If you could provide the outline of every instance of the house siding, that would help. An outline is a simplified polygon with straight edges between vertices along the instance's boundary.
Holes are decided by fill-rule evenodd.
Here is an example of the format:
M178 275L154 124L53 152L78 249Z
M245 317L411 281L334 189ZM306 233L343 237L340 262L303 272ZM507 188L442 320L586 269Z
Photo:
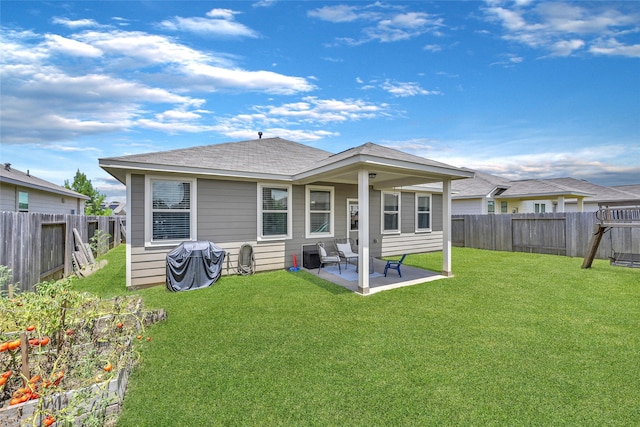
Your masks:
M240 182L206 179L198 179L197 184L197 221L198 239L211 241L215 243L240 240L255 241L257 236L257 184L253 182Z
M330 243L336 238L344 238L347 234L347 199L357 199L357 185L314 183L314 185L326 185L334 188L334 210L335 218L332 238L307 239L305 227L305 201L306 187L302 185L292 185L292 238L288 240L258 241L257 218L258 212L257 199L258 183L199 178L197 182L197 239L211 241L226 251L230 257L223 267L223 274L234 274L240 245L247 242L254 247L257 271L266 271L287 268L293 265L293 254L297 256L299 266L303 263L302 245L313 245L319 241ZM370 254L375 257L442 250L442 195L432 194L432 232L415 233L415 192L403 192L401 196L402 233L394 235L382 235L380 229L381 211L381 191L370 189ZM166 255L173 247L145 247L145 175L133 174L131 178L131 268L131 279L128 288L141 288L166 283Z
M54 213L84 215L84 203L81 199L27 187L12 185L3 182L0 186L0 210L5 211L18 211L17 201L17 197L18 192L27 192L29 199L28 212L56 214Z
M131 222L131 247L144 247L144 236L146 224L144 219L145 189L145 175L133 174L131 176L131 204L130 208Z
M454 215L475 214L482 214L487 212L487 208L484 204L484 199L477 198L475 199L452 199L452 214Z
M17 211L16 194L15 186L0 183L0 211Z

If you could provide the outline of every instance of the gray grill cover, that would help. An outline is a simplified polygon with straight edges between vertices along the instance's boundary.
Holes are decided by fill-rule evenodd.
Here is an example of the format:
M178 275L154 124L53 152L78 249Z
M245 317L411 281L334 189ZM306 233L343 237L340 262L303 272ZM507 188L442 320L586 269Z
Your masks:
M220 277L225 254L225 251L208 241L197 241L195 242L184 242L167 254L166 281L167 288L171 291L176 291L193 290L211 286Z

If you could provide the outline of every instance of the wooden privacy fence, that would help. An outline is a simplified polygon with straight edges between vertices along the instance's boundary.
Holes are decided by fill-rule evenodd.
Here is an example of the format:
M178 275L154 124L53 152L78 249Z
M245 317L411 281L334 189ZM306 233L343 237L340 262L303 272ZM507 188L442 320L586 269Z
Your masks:
M34 284L47 280L57 279L68 276L73 273L72 258L71 254L76 249L73 233L74 228L78 231L84 243L88 243L98 230L109 234L108 245L99 248L99 255L120 244L124 218L120 217L92 216L61 214L26 213L10 212L0 212L0 265L6 266L12 270L13 279L3 285L0 291L7 292L9 283L17 284L16 288L25 291L33 290Z
M452 245L492 250L562 255L573 257L584 257L588 250L591 237L595 232L597 221L595 213L588 213L505 214L473 215L452 215ZM607 259L615 252L640 253L640 228L614 228L608 231L597 251L596 258Z

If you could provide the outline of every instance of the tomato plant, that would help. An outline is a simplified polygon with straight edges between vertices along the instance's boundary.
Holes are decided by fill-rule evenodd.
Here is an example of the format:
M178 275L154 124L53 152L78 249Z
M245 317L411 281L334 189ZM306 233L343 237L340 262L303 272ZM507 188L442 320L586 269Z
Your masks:
M22 421L29 425L41 425L64 424L73 419L81 408L86 408L86 402L95 400L95 393L117 375L120 370L133 364L137 359L137 354L132 342L137 335L144 331L146 312L139 297L132 296L120 297L110 300L102 300L92 295L72 291L68 279L57 282L46 282L35 286L35 292L20 293L9 298L0 294L0 400L0 408L32 401L39 402L31 418ZM75 390L79 398L71 399L67 409L57 409L53 412L41 403L55 395L68 390Z

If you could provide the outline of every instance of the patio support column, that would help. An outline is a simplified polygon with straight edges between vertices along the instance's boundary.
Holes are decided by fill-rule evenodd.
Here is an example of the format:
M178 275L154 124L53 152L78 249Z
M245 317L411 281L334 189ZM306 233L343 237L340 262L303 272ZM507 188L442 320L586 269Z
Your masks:
M442 208L443 226L443 239L442 243L443 259L442 275L448 277L453 276L451 266L451 180L446 178L443 182L443 192L442 196L443 202Z
M577 212L583 212L584 210L584 198L582 197L578 197L577 200Z
M565 197L563 196L558 196L557 201L557 212L561 213L564 212L565 212Z
M359 251L358 262L358 290L361 294L365 295L369 294L369 265L370 261L369 238L369 171L365 169L361 169L358 173L358 218L359 222L358 227L358 247Z

